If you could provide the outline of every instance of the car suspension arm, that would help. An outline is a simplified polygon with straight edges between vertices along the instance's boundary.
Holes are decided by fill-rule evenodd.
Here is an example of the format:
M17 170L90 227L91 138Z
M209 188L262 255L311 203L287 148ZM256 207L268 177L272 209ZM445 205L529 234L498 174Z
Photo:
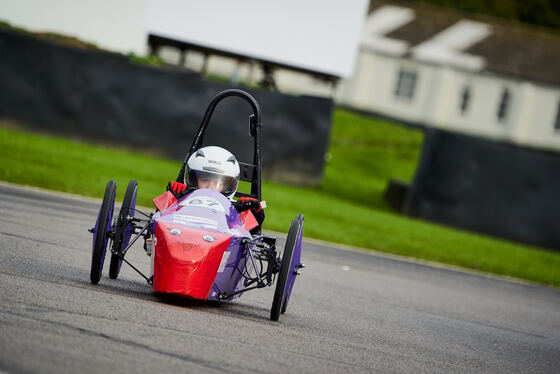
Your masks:
M265 283L259 282L256 286L244 288L244 289L233 292L229 294L227 294L223 293L218 295L218 299L221 300L225 300L229 298L238 294L246 292L254 289L261 288L265 287L266 285Z
M139 270L123 257L125 256L123 254L121 258L121 254L119 252L118 256L133 269L138 273L146 280L148 284L153 285L153 279L146 276Z

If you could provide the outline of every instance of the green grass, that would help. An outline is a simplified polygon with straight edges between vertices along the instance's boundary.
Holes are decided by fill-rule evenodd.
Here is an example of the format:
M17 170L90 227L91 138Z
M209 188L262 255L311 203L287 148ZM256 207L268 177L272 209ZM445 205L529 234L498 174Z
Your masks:
M342 110L335 110L329 160L322 185L316 188L301 188L268 182L263 183L263 195L267 201L265 229L286 232L292 219L300 212L305 215L305 236L355 246L524 279L560 287L560 253L456 230L400 216L391 212L382 200L382 194L388 179L397 178L410 181L413 176L420 153L422 138L421 132L378 120L370 119ZM43 136L0 127L0 180L102 198L107 180L114 179L117 183L117 199L121 201L129 179L136 179L139 183L138 204L151 207L151 199L164 191L168 181L175 178L181 162L151 157L140 153L106 148L49 136Z
M392 178L408 181L412 180L420 154L423 136L421 131L382 121L369 119L344 110L336 110L334 114L330 145L327 157L328 162L326 167L322 184L318 189L319 192L347 200L357 204L380 209L388 209L382 197L388 181Z

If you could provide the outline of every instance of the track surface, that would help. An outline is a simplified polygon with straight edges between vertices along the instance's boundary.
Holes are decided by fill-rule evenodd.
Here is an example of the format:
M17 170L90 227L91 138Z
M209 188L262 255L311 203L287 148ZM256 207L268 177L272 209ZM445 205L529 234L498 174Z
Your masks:
M268 319L273 293L273 287L248 293L233 303L208 304L177 298L159 298L139 275L125 265L118 280L108 279L108 258L101 282L96 286L90 284L91 235L85 230L93 225L100 202L0 184L0 371L42 373L111 372L162 373L192 372L277 373L304 372L495 372L560 372L560 292L554 289L496 279L307 242L303 249L303 260L308 266L296 283L287 313L276 323ZM149 269L149 261L139 246L126 256L144 270Z

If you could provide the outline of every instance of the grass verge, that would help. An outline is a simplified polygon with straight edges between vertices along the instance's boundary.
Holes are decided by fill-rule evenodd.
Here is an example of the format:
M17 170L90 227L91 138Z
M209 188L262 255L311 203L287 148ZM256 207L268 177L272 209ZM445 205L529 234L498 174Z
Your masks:
M400 216L389 211L381 197L386 181L393 177L411 180L419 154L422 136L420 132L365 118L345 111L336 110L334 120L331 147L323 184L315 189L293 187L269 182L263 182L263 195L267 202L265 229L286 232L292 219L300 212L305 215L305 236L380 251L533 281L554 286L560 286L560 253L452 229ZM151 199L164 191L168 181L175 178L181 162L146 156L140 153L112 149L49 136L38 135L0 127L0 180L102 198L107 180L114 179L117 183L117 199L122 200L129 178L139 181L138 204L151 207Z

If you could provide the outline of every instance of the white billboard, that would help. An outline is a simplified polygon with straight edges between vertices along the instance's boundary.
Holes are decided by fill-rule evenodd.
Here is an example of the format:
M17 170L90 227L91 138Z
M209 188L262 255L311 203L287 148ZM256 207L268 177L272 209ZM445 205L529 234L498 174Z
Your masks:
M352 74L355 60L358 50L362 27L367 15L369 0L284 0L280 1L264 0L147 0L145 22L148 33L194 44L319 72L335 76L346 77Z

